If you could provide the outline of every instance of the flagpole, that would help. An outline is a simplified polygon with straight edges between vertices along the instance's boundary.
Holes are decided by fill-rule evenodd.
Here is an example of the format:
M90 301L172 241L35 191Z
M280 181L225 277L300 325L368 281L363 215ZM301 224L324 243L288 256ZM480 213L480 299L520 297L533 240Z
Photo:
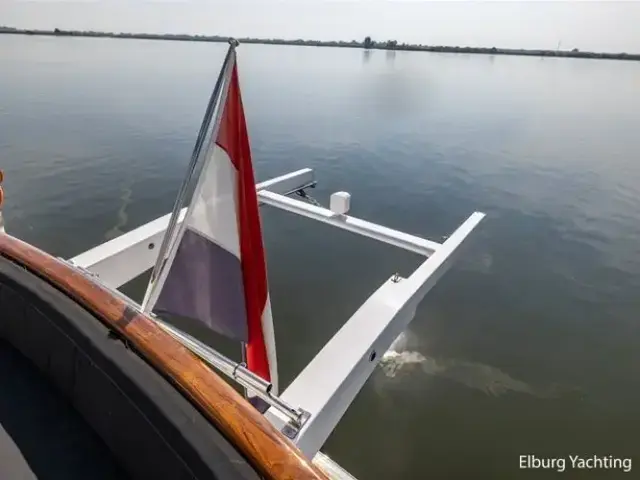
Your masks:
M241 363L247 366L247 361L246 344L243 340L241 343ZM248 390L245 385L243 388L245 398L248 398Z
M239 43L234 39L229 39L229 46L225 59L208 104L205 113L195 144L185 178L182 183L176 198L167 229L162 241L157 258L152 271L142 304L142 311L147 313L154 307L148 308L154 291L154 287L163 272L165 265L165 257L171 249L172 244L171 240L179 236L181 229L176 229L179 217L187 190L200 159L202 150L216 106L223 93L224 80L227 75L229 65L234 57L235 49ZM221 112L218 108L211 139L216 137L221 119Z

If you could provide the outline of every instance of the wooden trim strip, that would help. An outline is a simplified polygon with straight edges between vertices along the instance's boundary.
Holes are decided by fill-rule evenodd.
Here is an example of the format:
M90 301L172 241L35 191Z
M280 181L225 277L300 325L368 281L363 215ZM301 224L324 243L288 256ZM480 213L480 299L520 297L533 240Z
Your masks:
M327 480L326 476L303 455L300 451L228 384L198 358L163 330L149 317L131 309L122 299L70 266L42 251L14 237L0 233L0 254L31 271L62 291L96 316L109 328L115 330L131 344L141 356L157 369L170 378L182 393L200 409L204 414L248 460L265 479L274 480L294 479L298 480Z

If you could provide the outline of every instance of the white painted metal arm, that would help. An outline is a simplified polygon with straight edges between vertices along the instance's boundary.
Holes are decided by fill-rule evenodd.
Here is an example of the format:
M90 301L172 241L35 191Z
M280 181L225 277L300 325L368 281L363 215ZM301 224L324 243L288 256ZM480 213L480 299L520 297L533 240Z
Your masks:
M281 398L290 404L295 405L310 413L310 417L294 440L300 449L311 459L318 452L372 372L378 362L394 341L407 327L413 318L418 304L449 267L461 244L485 215L477 212L469 217L438 249L407 278L392 277L381 286L353 315L282 394ZM269 409L266 415L273 424L281 429L287 420L273 409Z
M328 209L310 204L281 195L272 191L263 190L258 193L258 198L262 203L325 223L355 233L365 236L426 256L430 255L439 248L441 244L357 218L347 215L339 215Z
M259 202L301 215L429 257L406 279L394 276L382 285L352 316L286 390L280 397L284 401L309 413L310 417L293 439L309 458L313 458L322 446L395 338L406 329L413 318L418 304L450 265L458 248L485 215L476 211L442 244L425 239L283 196L315 184L312 169L303 169L256 185ZM151 268L156 259L158 248L168 226L170 215L165 215L73 258L71 262L98 275L103 283L112 288L117 288ZM265 414L278 428L283 428L288 419L272 408ZM178 221L182 223L185 213L183 209Z
M98 275L103 283L113 288L119 287L150 269L156 261L158 249L170 220L170 213L85 252L71 259L74 264ZM289 194L303 188L315 185L314 173L312 169L306 168L255 185L258 191L267 188L283 194ZM182 222L186 212L186 207L181 211L178 223Z

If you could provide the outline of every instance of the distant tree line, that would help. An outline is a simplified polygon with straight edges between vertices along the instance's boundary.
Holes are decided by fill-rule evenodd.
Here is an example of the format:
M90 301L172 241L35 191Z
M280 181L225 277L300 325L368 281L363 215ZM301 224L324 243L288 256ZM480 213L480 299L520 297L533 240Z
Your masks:
M640 54L583 52L575 48L571 50L552 50L510 49L491 47L434 46L430 45L399 43L395 40L375 41L368 35L362 42L354 40L348 41L322 41L297 39L293 40L285 39L237 38L242 43L312 46L354 48L389 50L418 51L477 54L506 55L589 58L600 59L640 60ZM119 33L54 29L54 30L42 30L22 29L0 26L0 33L11 34L94 37L160 40L218 42L227 42L230 38L226 36L206 35L125 33Z

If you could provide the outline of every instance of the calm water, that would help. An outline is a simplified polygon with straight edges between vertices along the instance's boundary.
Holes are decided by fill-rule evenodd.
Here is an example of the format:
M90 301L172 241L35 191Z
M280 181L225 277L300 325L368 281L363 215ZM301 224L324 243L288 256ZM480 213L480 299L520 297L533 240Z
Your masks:
M239 49L239 65L257 175L260 180L306 166L315 168L320 184L313 195L326 204L330 192L346 189L352 193L352 214L437 240L448 234L475 209L488 213L462 258L424 301L410 328L374 374L327 443L324 450L361 479L482 478L547 477L543 471L518 471L518 455L631 455L640 466L640 64L603 61L455 55L312 48L247 45ZM181 180L207 100L224 55L225 45L97 39L77 39L0 36L0 166L6 171L6 218L9 231L59 256L71 256L169 211ZM420 262L416 256L283 213L265 210L263 215L282 382L287 385L357 307L384 280L397 271L406 275ZM621 473L597 471L587 477L618 477ZM583 478L585 471L567 471L566 478ZM127 288L140 296L142 281Z

